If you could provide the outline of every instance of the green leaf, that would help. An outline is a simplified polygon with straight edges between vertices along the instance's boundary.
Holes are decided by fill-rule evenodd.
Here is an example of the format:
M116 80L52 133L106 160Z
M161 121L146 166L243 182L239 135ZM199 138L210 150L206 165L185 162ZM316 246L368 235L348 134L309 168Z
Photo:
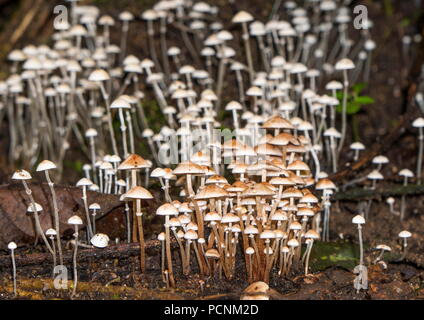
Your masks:
M353 93L354 92L357 96L358 95L367 87L367 84L365 83L358 83L352 86Z
M348 115L352 115L358 113L361 109L361 105L357 103L350 103L347 105L346 112Z
M375 103L375 101L372 97L366 96L359 96L355 98L355 103L357 103L361 105L366 105Z

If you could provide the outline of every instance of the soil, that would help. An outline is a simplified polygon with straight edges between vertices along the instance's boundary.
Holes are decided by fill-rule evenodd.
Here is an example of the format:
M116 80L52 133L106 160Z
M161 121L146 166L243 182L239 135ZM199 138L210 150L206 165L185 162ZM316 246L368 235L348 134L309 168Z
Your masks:
M390 213L384 199L374 200L364 230L369 280L369 290L357 293L353 286L354 275L351 267L332 260L323 267L317 267L313 275L305 276L299 271L292 274L287 278L272 277L270 285L277 292L271 299L312 299L316 300L333 299L355 300L402 299L424 299L424 205L422 196L408 196L407 201L407 218L401 222L398 216ZM395 128L401 116L408 114L413 117L418 116L418 108L412 106L408 101L411 85L416 78L422 61L419 56L420 45L415 46L416 56L411 58L403 57L401 48L402 38L405 34L422 33L422 15L414 12L408 1L379 1L365 0L353 2L364 4L368 7L370 16L375 26L372 33L377 46L372 65L372 80L365 93L375 99L377 103L366 107L352 119L353 127L357 126L357 133L350 132L346 146L358 135L365 145L377 144ZM78 300L105 299L239 299L242 291L248 284L244 276L244 264L237 265L236 279L222 280L216 277L202 279L193 271L189 277L182 275L178 263L174 263L177 289L171 290L166 288L160 273L159 246L148 257L146 274L140 274L138 256L134 254L112 258L99 259L94 256L83 260L79 265ZM18 299L70 299L70 289L60 291L53 289L51 261L47 260L36 265L18 265ZM396 173L403 168L414 168L417 150L416 133L411 127L404 127L400 137L385 154L391 162L384 167L382 172L386 179L383 184L392 184L401 182ZM350 220L358 211L359 201L341 201L334 204L331 219L331 237L334 242L327 245L333 248L347 244L352 245L357 244L357 232ZM129 1L93 1L105 11L115 16L124 8L130 9L134 12L140 12L152 4ZM269 3L258 5L255 0L241 1L231 10L221 10L223 16L228 21L233 12L243 9L250 10L257 18L264 17L269 10ZM14 299L11 278L11 265L0 263L0 299ZM99 221L99 230L108 231L112 222L120 221L114 237L125 238L122 212L115 212ZM129 52L144 57L147 53L142 51L146 40L145 33L135 29L130 36ZM409 242L407 258L401 262L397 261L402 249L397 236L400 230L409 230L413 235ZM393 252L385 258L387 266L372 263L377 254L372 248L383 243L390 246ZM4 157L0 155L0 183L6 183L13 169L6 165ZM29 258L41 252L39 247L18 248L16 254ZM341 185L364 176L371 170L371 165L362 170L354 172L352 177L337 181ZM147 231L148 240L162 227L157 219L152 219ZM64 175L63 184L74 183L79 175L69 167ZM40 42L49 34L50 21L47 17L40 31ZM7 146L7 134L0 134L1 155ZM346 151L340 162L349 167L352 155ZM84 155L77 152L70 154L70 161L84 159ZM228 1L215 0L210 1L222 8ZM0 262L9 259L7 252L0 252ZM33 39L23 37L18 43L24 44ZM322 260L318 253L314 261L319 265ZM365 183L355 183L359 187L365 187ZM119 35L113 34L113 39L117 40ZM387 8L387 3L392 3L392 7ZM72 273L68 263L70 278ZM400 202L397 198L396 209ZM155 117L154 113L147 116ZM160 197L159 191L154 192Z

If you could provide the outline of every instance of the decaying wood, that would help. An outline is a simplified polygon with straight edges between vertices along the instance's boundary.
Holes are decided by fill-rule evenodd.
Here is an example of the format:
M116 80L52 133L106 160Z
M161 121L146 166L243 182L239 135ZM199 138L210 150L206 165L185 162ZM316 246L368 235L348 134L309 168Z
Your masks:
M34 232L31 214L27 214L27 209L30 203L22 184L12 184L8 185L0 186L0 249L5 249L8 242L15 241L18 245L30 243L34 240ZM57 197L60 221L61 236L70 229L67 221L71 216L76 215L80 216L84 222L85 216L84 205L82 199L82 193L81 189L75 187L55 186ZM53 209L50 190L47 184L30 184L35 201L43 207L43 211L39 215L41 225L43 230L53 227L53 221L52 217ZM93 192L88 192L88 199L90 204L96 202L100 204L102 209L97 218L100 218L122 207L122 203L117 196L111 195L105 195Z
M375 190L359 188L350 189L349 191L345 192L341 192L336 194L333 199L339 201L356 201L374 199L380 199L388 197L397 197L405 195L410 195L408 196L424 194L424 185L410 185L406 186L400 185L393 185L391 186L383 186L385 187L375 189Z
M90 259L108 260L129 258L130 257L138 257L140 254L140 247L138 243L132 243L130 244L125 244L113 245L103 249L91 248L93 249L83 249L78 251L78 262L81 263L86 262ZM17 267L40 265L52 264L52 256L48 253L20 254L18 253L15 257ZM161 251L161 245L159 241L155 240L146 242L146 253L148 258L159 255ZM11 264L9 255L0 256L0 268L3 267L9 268ZM65 253L64 258L64 263L72 263L72 252L70 251ZM178 243L174 242L171 242L171 248L176 249Z

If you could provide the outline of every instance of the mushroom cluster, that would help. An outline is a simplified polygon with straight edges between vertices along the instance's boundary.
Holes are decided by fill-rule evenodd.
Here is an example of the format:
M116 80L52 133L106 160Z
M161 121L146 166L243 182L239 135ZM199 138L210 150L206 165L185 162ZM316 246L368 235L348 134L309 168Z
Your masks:
M10 52L11 74L5 82L0 82L0 98L6 109L5 118L9 122L10 140L9 161L30 169L41 159L49 159L38 164L37 171L43 172L52 196L52 226L48 231L42 230L38 215L43 209L34 199L28 181L32 178L29 172L20 169L11 178L22 182L28 197L28 210L35 223L35 239L41 238L48 251L63 264L59 211L54 184L49 172L54 169L57 181L63 174L65 158L72 146L84 155L83 175L76 185L81 191L84 215L71 217L68 222L74 229L73 251L74 295L77 287L77 248L84 243L103 249L109 244L108 235L97 233L96 222L101 206L90 199L88 191L119 196L125 208L127 233L126 241L140 243L140 271L146 272L145 228L146 202L155 198L159 204L155 214L163 218L163 231L157 237L162 246L161 270L167 287L175 287L174 266L179 264L184 275L195 271L204 276L217 276L232 279L242 264L249 282L262 281L268 283L272 277L284 277L301 270L307 275L314 241L330 241L331 199L337 188L328 175L340 169L340 159L348 139L347 109L350 86L361 78L369 78L371 56L375 46L370 34L372 23L369 19L356 44L351 39L349 1L307 1L303 7L292 1L276 1L270 20L264 22L257 20L247 11L237 12L232 18L232 28L219 21L218 8L201 1L163 0L141 14L141 21L136 21L132 13L124 11L115 19L92 6L82 6L72 0L71 21L56 22L51 47L30 45ZM147 55L130 54L127 41L132 25L141 23L147 32ZM358 226L362 258L357 271L360 275L355 286L358 290L366 287L361 228L366 219L361 214L352 221ZM367 175L374 190L383 176L380 171L389 159L379 155L373 161L377 168ZM418 128L420 145L416 176L420 182L424 143L423 120L418 118L413 125ZM166 122L158 128L145 114L152 105L157 106L153 121L160 116ZM358 141L350 144L353 160L357 161L365 146ZM158 197L151 187L154 180L159 180L162 191ZM115 31L121 36L119 46L112 43L111 33ZM169 43L175 33L181 34L179 47ZM413 173L405 170L399 173L407 184ZM149 154L138 155L140 143L149 148ZM363 210L367 219L373 203L370 199ZM403 220L406 211L404 198L400 214ZM408 235L402 236L405 256ZM387 247L379 247L383 255Z

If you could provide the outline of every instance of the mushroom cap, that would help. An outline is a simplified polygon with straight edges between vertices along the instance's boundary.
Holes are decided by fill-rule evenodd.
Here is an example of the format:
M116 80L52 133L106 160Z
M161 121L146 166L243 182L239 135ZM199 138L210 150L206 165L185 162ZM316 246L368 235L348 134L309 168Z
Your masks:
M173 204L169 203L165 203L157 209L156 214L156 215L165 216L177 216L179 212L178 210Z
M33 177L31 177L30 173L25 170L16 170L12 176L12 179L15 180L29 180Z
M365 150L365 146L360 142L355 142L350 145L350 149L355 150L360 150L358 151Z
M163 232L159 234L158 235L157 239L160 241L165 241L166 239L165 233Z
M97 82L109 80L110 78L109 74L104 70L100 69L97 69L92 72L89 77L89 81Z
M97 136L98 134L97 130L93 128L89 128L85 133L85 137L88 138L92 138Z
M119 98L115 100L114 100L110 106L111 109L131 109L131 106L125 99Z
M424 118L420 117L416 119L415 119L412 124L413 126L414 127L419 128L423 128L424 126Z
M220 258L220 254L219 254L218 250L214 249L210 249L206 251L205 256L208 258L214 259L218 259Z
M90 210L100 210L101 208L101 206L97 203L92 203L89 207Z
M221 221L222 218L221 215L216 212L209 212L205 215L204 220L206 222L212 222Z
M316 185L316 189L319 190L327 190L331 189L333 190L337 189L336 185L330 180L325 178L324 179L320 179Z
M235 23L246 23L254 20L253 16L249 13L245 11L240 11L232 18L232 22Z
M15 250L17 248L17 244L14 242L10 242L8 245L8 249L11 250Z
M57 231L55 229L49 228L50 229L46 230L45 234L47 235L45 236L55 236L57 235Z
M184 175L188 174L199 175L203 175L204 173L204 171L201 166L192 162L182 162L184 163L180 163L173 171L173 174L176 175Z
M36 203L35 204L35 208L36 212L40 212L43 211L43 207L40 204ZM27 212L33 213L34 211L33 204L30 204L27 209Z
M405 230L403 231L402 231L397 235L401 238L410 238L412 235L409 231Z
M76 185L78 187L83 187L90 186L94 183L92 181L87 178L83 178L79 180Z
M131 154L130 156L119 165L118 170L130 170L146 168L150 168L151 164L146 160L140 156L135 154Z
M414 177L414 173L411 170L407 169L403 169L398 173L399 175L400 176L404 176L402 177L410 178Z
M57 167L52 161L47 160L43 160L37 167L36 171L38 172L43 171L54 169L58 168Z
M194 199L198 200L211 199L224 198L229 196L229 193L225 190L215 185L208 185L198 192Z
M373 170L372 172L367 175L367 178L371 180L383 180L384 178L384 176L377 170Z
M136 186L128 191L125 195L125 198L128 199L143 199L147 200L154 199L153 195L146 189L142 187L138 186Z
M358 224L358 225L362 224L366 224L364 223L366 222L363 216L361 215L357 215L352 219L352 223L354 224Z
M312 239L316 240L320 238L319 234L314 230L310 229L312 230L307 231L304 236L304 237L308 239Z
M90 240L90 242L94 247L99 248L105 248L108 246L110 238L105 234L99 233L100 234L95 234Z
M240 221L240 218L236 215L232 213L227 213L222 217L221 222L222 223L226 224L227 223L236 223Z
M372 159L372 163L377 164L385 164L389 163L389 159L385 156L381 155L379 155L377 156Z
M193 230L188 230L184 235L184 239L189 240L197 240L198 238L198 233Z
M254 254L255 250L253 249L255 248L249 247L245 250L245 252L247 255L251 255Z
M262 183L258 183L254 185L247 188L242 194L243 197L267 197L275 195L274 191L269 188L269 187Z
M381 250L387 251L391 251L391 247L388 246L383 244L379 244L381 245L377 245L376 248L376 249Z
M260 239L274 239L276 236L275 232L271 230L264 230L260 235Z
M336 63L335 68L337 70L350 70L355 68L355 65L352 60L348 59L349 58L345 58L343 59L342 59Z
M67 220L68 224L73 225L82 225L83 223L82 219L79 216L75 215L71 217Z
M124 11L120 13L119 18L122 21L130 21L134 20L134 16L131 12L127 11Z
M289 247L293 247L294 248L299 246L299 241L293 238L294 239L290 239L287 244Z
M291 121L288 120L281 117L282 116L277 115L277 116L272 117L265 122L262 126L262 128L267 129L294 129L293 125L292 125Z

